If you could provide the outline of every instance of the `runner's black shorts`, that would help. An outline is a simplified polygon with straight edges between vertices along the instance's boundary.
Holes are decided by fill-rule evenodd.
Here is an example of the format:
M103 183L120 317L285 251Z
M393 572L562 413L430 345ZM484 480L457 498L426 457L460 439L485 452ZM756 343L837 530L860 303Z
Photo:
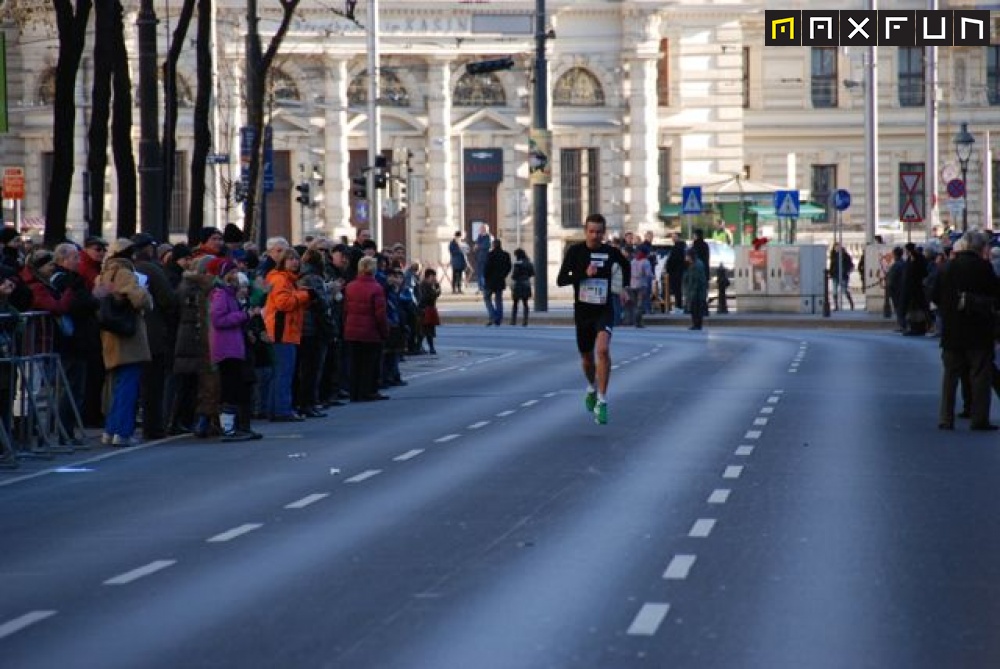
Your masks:
M576 327L576 336L578 349L581 354L594 352L598 333L605 330L610 336L613 332L614 318L614 311L610 304L604 308L596 310L587 310L577 309L574 314L574 319Z

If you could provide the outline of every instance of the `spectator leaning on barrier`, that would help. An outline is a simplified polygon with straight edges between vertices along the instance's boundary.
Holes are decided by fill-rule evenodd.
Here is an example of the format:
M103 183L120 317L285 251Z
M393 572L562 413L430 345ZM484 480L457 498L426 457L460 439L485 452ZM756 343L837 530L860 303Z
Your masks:
M126 239L120 239L115 242L114 253L105 262L102 272L95 283L95 295L99 298L110 295L128 302L136 313L136 325L134 334L126 336L105 330L101 330L102 350L104 362L110 382L110 395L102 443L123 447L132 445L142 365L150 360L146 327L141 312L152 307L151 295L140 283L131 260L126 255L132 243Z

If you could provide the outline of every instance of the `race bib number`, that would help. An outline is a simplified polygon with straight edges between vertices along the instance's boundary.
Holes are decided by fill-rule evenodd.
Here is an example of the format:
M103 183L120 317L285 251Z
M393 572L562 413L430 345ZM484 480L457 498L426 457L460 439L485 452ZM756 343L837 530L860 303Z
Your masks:
M601 278L588 278L581 282L578 296L578 300L583 303L592 304L606 304L608 296L608 280Z

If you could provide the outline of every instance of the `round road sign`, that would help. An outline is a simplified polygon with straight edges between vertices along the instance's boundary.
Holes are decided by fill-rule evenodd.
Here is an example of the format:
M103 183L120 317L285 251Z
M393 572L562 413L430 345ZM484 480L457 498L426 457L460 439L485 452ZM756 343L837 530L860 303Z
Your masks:
M965 194L965 183L960 179L951 179L947 185L947 191L950 197L955 199L962 198Z
M849 208L851 201L850 193L844 189L837 189L833 195L833 203L835 208L839 211L843 211Z

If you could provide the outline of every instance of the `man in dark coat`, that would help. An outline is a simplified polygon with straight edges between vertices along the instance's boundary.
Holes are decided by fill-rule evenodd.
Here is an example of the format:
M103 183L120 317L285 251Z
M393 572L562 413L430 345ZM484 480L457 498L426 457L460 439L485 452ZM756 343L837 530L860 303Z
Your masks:
M167 377L170 373L179 319L179 304L177 296L164 269L157 260L156 243L153 237L147 233L138 233L132 237L132 256L136 271L147 278L146 287L153 299L153 308L145 311L144 315L151 358L144 366L142 377L143 436L147 440L163 438L167 434L164 413L164 397Z
M486 326L495 325L500 326L503 319L503 294L506 288L506 280L512 269L511 255L502 249L502 242L496 238L492 243L492 248L486 260L483 274L484 284L484 302L486 306L489 319Z
M996 430L997 426L989 423L994 352L994 309L1000 297L1000 282L987 259L989 239L985 233L970 230L959 241L959 249L941 271L938 279L932 288L932 300L939 306L942 320L941 343L943 368L942 393L939 411L939 429L950 430L954 428L956 389L960 379L964 374L969 380L971 430Z
M681 240L679 235L675 233L673 246L666 260L665 269L668 276L669 290L673 299L674 307L681 310L684 308L683 291L683 279L686 268L686 258L687 246L685 241Z

